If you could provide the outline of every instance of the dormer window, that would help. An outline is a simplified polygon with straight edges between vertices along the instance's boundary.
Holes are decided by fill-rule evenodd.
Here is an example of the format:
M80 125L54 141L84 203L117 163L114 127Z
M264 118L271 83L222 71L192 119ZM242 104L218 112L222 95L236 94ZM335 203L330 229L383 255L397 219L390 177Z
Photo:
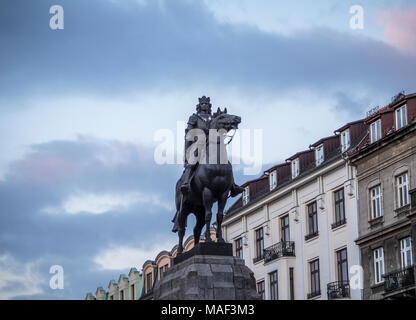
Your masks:
M341 144L342 152L346 152L350 147L350 133L348 129L341 133Z
M248 204L249 200L249 186L248 186L244 188L242 197L243 201L243 205L244 205Z
M276 188L277 184L277 171L275 170L270 173L269 178L270 190L272 190Z
M292 179L297 178L295 177L299 176L300 171L299 168L299 160L298 158L294 160L293 159L291 163L292 173Z
M322 144L315 149L316 163L317 166L323 163L324 159L324 149Z
M405 105L400 108L396 110L396 130L398 130L407 125L407 114L406 105Z
M379 119L371 124L371 143L373 143L377 141L381 138L381 120Z

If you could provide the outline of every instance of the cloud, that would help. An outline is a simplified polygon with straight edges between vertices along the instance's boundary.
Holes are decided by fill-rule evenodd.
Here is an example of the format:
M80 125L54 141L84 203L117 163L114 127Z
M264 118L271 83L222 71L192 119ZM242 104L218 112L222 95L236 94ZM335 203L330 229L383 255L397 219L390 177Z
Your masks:
M47 283L43 276L42 277L38 271L38 262L28 262L24 263L17 260L11 255L7 253L0 255L0 300L18 298L22 296L28 297L38 295L44 293L43 284Z
M391 9L382 11L379 15L378 23L384 28L384 35L387 42L401 51L412 54L416 54L416 8L408 8L403 10L397 9Z
M166 201L163 201L159 195L142 192L131 192L120 194L111 193L97 194L78 191L76 195L71 195L65 200L63 202L61 206L57 208L51 207L47 207L41 210L42 212L49 213L56 213L77 214L82 213L97 214L101 214L109 212L119 212L126 211L134 205L145 205L151 208L158 207L167 210L173 210L173 206Z
M151 246L143 246L139 248L127 246L112 246L98 253L93 259L94 262L100 270L127 270L132 267L141 268L143 264L146 260L154 260L158 253L164 250L170 251L175 243L173 242L165 242L163 243L159 242L159 244Z
M250 0L229 0L225 1L217 0L204 0L205 5L219 23L232 25L253 27L263 32L286 36L290 36L302 30L325 26L341 30L347 28L348 23L343 24L339 22L339 16L343 17L347 23L348 19L347 13L349 8L348 4L341 4L326 0L318 2L314 2L302 0L294 2L286 2L271 0L259 0L254 2ZM300 18L299 11L302 7L302 18Z

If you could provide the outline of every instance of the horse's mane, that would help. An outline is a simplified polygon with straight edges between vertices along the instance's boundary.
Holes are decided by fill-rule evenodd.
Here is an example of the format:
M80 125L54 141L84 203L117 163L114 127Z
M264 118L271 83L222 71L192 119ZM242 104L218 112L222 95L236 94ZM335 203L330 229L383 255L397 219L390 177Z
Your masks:
M222 112L219 107L218 107L217 111L212 115L212 118L216 118L218 116L222 114L227 114L227 108L224 108L224 109Z

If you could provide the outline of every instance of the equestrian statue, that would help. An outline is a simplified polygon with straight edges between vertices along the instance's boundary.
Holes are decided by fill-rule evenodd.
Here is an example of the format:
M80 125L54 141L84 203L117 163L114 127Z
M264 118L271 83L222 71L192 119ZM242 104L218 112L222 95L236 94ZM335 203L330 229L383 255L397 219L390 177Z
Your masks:
M217 202L218 206L216 232L217 242L224 242L221 226L226 203L229 196L234 197L241 193L243 189L235 184L231 164L228 160L226 149L226 139L229 138L228 145L234 137L227 134L231 131L236 132L241 121L239 116L228 114L226 108L211 114L211 107L210 98L203 96L199 101L195 113L190 116L185 133L185 152L184 171L176 186L175 200L176 206L176 213L173 220L174 224L172 231L177 232L179 237L178 254L183 252L183 239L187 225L187 216L192 213L196 216L196 224L194 228L194 236L195 244L199 243L202 230L205 225L205 242L212 242L210 235L210 228L213 204Z

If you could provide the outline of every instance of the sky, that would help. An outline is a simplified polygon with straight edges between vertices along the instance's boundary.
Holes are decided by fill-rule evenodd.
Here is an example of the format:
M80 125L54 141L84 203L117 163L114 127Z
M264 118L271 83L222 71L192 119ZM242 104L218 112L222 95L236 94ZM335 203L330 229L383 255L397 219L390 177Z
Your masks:
M412 1L356 1L192 0L1 0L0 8L0 299L82 299L99 286L107 287L110 280L134 267L140 270L145 260L152 259L162 250L169 250L176 244L177 235L171 232L174 209L174 186L184 167L179 163L159 165L155 160L155 151L160 144L156 137L158 132L172 132L175 154L179 159L183 140L183 124L194 111L199 97L209 95L214 109L227 107L229 113L241 116L240 133L244 131L254 140L256 129L261 131L261 147L255 155L262 168L248 175L244 169L251 166L250 155L240 154L232 146L230 152L241 158L241 164L233 166L236 182L241 184L258 176L266 169L281 162L349 122L363 118L370 108L387 105L398 92L415 93L414 76L416 69L416 4ZM50 268L56 265L62 266L64 273L64 289L52 289ZM49 25L55 14L48 12L53 4L63 7L64 28L54 30ZM351 28L351 21L358 12L349 10L357 4L362 8L363 28ZM231 145L248 142L241 133Z

